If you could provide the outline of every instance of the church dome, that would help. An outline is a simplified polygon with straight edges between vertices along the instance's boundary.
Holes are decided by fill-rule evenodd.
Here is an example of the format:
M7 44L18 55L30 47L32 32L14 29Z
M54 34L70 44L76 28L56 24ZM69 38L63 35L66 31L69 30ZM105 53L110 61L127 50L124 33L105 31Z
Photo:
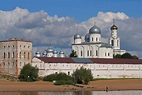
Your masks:
M52 53L53 51L53 49L52 48L48 48L47 51L47 53Z
M90 28L89 33L90 34L101 34L101 32L100 28L94 25L94 26Z
M62 51L60 51L59 54L64 54L64 52Z
M74 36L74 39L81 39L81 37L77 32Z
M35 54L38 55L36 54L40 54L40 52L38 50Z
M85 41L88 42L89 42L90 34L88 32L85 36Z
M109 29L113 30L117 30L119 28L115 25L114 25Z
M57 54L58 53L56 49L55 51L54 49L53 54Z

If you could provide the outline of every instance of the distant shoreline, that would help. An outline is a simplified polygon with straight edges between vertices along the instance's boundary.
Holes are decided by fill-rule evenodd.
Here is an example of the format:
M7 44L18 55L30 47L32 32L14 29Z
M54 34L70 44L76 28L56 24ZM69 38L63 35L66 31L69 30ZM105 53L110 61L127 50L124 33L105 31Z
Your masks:
M90 85L81 85L81 87L79 87L71 85L65 85L57 86L55 85L51 82L38 81L36 82L6 82L0 81L0 92L18 92L22 91L29 92L35 91L36 92L61 92L61 91L63 92L68 91L72 92L73 91L116 91L133 90L142 90L142 79L125 79L127 80L121 79L123 80L102 80L92 81L88 84Z

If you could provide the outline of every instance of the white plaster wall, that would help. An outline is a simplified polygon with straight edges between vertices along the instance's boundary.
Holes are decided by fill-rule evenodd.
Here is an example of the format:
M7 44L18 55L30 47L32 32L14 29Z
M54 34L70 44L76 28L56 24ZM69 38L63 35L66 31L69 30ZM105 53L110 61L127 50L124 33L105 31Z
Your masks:
M142 65L130 64L101 64L89 63L85 64L81 63L46 63L41 62L37 63L32 63L33 66L37 66L39 69L39 75L41 76L45 76L50 74L63 72L70 75L78 68L78 69L83 66L84 68L91 69L92 73L94 78L142 78Z

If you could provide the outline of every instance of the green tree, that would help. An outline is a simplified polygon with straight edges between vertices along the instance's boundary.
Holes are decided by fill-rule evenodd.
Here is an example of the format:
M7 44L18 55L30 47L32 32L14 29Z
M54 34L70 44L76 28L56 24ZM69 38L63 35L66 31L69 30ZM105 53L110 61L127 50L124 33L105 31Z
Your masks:
M77 57L76 51L72 50L71 54L70 52L70 57Z
M114 58L121 58L121 55L119 54L117 54L112 57Z
M28 82L32 81L36 81L38 77L38 71L39 71L37 67L34 67L29 64L28 64L24 65L24 66L21 70L20 74L18 78L21 80L19 81L30 81Z
M133 55L132 58L135 59L140 59L135 55Z
M72 79L73 78L65 73L61 72L58 74L52 74L48 75L43 78L44 81L48 81L52 82L53 81L57 81L53 84L58 85L65 85L72 84L73 83Z
M132 59L132 55L129 53L125 53L121 55L121 58L126 59Z
M132 56L130 53L125 53L121 55L120 54L114 55L113 58L117 58L128 59L140 59L135 55Z
M72 75L72 76L74 80L75 83L84 84L88 84L88 82L93 80L93 76L90 69L88 69L81 67L80 69L76 69L75 73L74 71Z

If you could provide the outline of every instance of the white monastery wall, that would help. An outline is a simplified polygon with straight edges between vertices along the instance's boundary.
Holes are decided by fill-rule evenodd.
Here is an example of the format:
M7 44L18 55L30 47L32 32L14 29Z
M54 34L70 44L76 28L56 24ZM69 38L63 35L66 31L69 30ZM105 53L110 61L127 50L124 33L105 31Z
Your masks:
M69 75L71 75L73 72L74 71L78 68L82 67L82 66L87 69L91 69L92 73L94 78L142 78L142 65L140 64L104 64L90 63L84 64L86 63L45 63L38 61L39 62L35 61L31 64L34 66L37 66L39 69L39 76L45 76L50 74L63 72Z

